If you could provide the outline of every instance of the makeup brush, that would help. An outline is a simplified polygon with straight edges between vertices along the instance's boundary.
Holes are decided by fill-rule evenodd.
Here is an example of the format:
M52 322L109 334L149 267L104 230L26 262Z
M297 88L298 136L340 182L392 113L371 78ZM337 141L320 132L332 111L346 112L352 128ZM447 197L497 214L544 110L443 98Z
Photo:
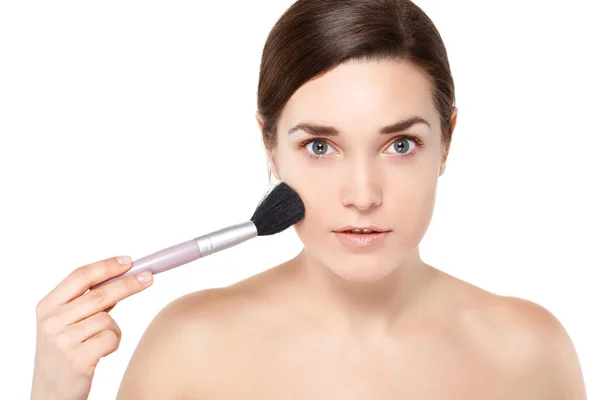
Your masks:
M267 193L260 202L250 220L221 229L172 246L134 261L131 268L125 273L107 280L92 287L94 289L105 285L117 279L146 271L150 271L155 275L241 243L257 236L272 235L283 231L303 219L305 212L304 204L297 193L284 182L280 182Z

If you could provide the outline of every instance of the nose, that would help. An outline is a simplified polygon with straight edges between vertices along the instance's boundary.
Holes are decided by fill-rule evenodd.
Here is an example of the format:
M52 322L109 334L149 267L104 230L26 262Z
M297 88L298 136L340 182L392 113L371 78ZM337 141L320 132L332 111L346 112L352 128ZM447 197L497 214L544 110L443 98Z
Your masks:
M343 189L342 202L344 206L353 206L362 211L368 209L373 206L380 206L382 199L382 195L381 188L378 182L378 172L363 164L356 166L350 174L350 178Z

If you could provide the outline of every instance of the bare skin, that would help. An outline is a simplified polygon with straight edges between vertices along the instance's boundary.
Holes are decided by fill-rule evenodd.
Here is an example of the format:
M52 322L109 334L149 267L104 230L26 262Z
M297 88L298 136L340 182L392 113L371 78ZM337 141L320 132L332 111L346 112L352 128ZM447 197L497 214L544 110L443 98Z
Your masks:
M438 178L444 173L450 145L443 143L439 117L431 96L431 83L421 70L403 62L360 62L343 64L302 85L286 103L277 126L277 146L266 150L275 176L296 190L305 203L306 215L294 228L305 248L287 262L228 287L202 291L176 300L159 313L141 340L126 371L119 392L119 399L389 399L502 399L585 400L583 380L575 349L561 323L545 308L523 299L495 295L442 272L421 260L418 248L432 217ZM377 248L360 249L342 244L334 231L349 224L361 226L376 225L390 234ZM457 108L451 114L452 130L456 124ZM397 121L413 121L415 116L422 119L408 126ZM258 114L257 121L262 132L263 122Z
M117 350L121 339L121 330L109 313L119 301L143 290L151 285L153 281L151 273L147 272L122 278L103 287L90 289L95 285L113 277L123 274L133 266L130 256L109 258L88 264L75 269L38 303L36 310L36 348L30 400L58 399L71 400L87 399L99 360Z
M543 307L523 299L495 295L425 264L419 300L407 308L396 324L377 330L351 330L348 325L332 323L302 286L301 253L294 259L228 287L201 291L183 297L168 305L151 324L135 352L121 384L118 399L139 398L218 399L468 399L585 399L585 391L578 359L570 339L558 321Z

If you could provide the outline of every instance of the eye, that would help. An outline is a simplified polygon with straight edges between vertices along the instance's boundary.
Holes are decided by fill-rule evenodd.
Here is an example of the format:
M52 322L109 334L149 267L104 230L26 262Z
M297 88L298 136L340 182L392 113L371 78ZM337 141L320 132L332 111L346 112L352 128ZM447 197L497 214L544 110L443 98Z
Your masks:
M302 144L303 147L306 148L308 147L307 151L309 152L309 156L313 158L322 158L322 157L333 153L325 153L327 147L331 148L331 146L325 141L321 139L316 139ZM311 154L311 150L315 152Z
M401 158L414 156L416 153L415 149L423 147L423 144L420 139L415 136L407 135L403 135L396 138L388 148L392 148L395 153ZM306 141L300 144L300 147L305 149L308 153L308 156L315 159L320 159L324 158L329 154L335 153L335 150L328 154L326 151L328 147L332 148L324 138L317 138L312 140ZM413 146L409 145L412 141Z
M414 155L414 150L420 146L420 142L417 138L413 138L405 136L396 139L388 149L392 148L395 153L406 157ZM412 142L413 144L412 149L410 143Z

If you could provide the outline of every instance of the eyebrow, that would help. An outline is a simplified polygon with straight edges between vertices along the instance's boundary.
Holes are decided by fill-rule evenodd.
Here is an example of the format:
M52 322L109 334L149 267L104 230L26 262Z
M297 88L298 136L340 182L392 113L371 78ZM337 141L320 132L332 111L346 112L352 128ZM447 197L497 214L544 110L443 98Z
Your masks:
M303 122L296 125L289 130L288 135L289 135L296 131L301 130L311 135L318 136L338 136L340 133L334 126L326 126ZM405 131L414 125L421 123L431 127L431 124L423 118L418 116L413 116L384 127L379 130L379 134L391 134Z

